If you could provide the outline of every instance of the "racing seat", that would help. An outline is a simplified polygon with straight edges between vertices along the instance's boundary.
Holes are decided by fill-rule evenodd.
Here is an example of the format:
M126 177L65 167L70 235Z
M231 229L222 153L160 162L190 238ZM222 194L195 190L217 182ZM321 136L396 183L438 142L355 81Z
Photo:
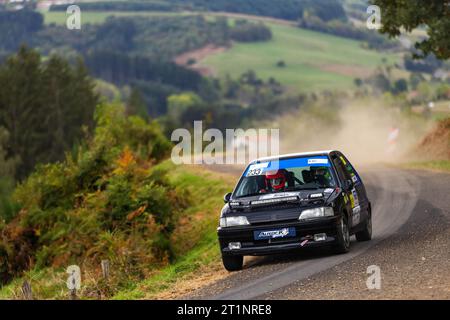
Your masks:
M314 181L313 176L311 171L307 170L303 170L302 173L303 180L305 184L312 183Z
M294 173L286 170L285 173L287 185L288 188L294 188L295 186L295 178Z
M323 169L319 168L316 168L312 173L313 179L318 185L322 186L326 186L328 183L328 182L325 176L324 177L324 173Z

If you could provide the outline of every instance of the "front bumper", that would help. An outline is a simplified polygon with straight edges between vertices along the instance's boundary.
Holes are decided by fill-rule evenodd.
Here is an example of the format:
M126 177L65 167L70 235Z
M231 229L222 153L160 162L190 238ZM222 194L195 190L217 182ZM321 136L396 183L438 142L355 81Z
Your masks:
M268 224L262 224L245 226L222 228L218 228L218 234L221 251L223 255L267 255L302 249L302 248L322 246L334 243L336 239L336 231L341 219L338 215L333 217L324 218L307 221L301 221L279 222ZM272 230L284 228L294 227L296 231L296 235L292 237L279 238L262 240L254 240L254 231ZM314 241L313 235L319 233L326 233L327 237L325 241ZM230 242L241 242L241 248L231 250L227 247Z

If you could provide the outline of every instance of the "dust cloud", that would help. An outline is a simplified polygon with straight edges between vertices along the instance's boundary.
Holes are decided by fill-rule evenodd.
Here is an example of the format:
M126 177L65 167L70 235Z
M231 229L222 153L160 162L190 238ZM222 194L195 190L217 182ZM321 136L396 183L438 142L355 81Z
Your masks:
M297 113L284 116L271 125L280 127L280 152L285 153L302 152L320 150L340 150L353 162L359 165L373 164L379 162L394 162L405 161L405 155L420 139L431 126L419 116L408 113L401 112L399 108L385 107L380 105L375 101L351 101L336 110L323 107L314 107Z

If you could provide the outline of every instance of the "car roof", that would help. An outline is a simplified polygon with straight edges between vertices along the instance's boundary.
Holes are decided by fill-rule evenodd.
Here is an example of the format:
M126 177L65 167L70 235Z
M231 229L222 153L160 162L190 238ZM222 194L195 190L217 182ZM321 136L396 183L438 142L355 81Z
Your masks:
M252 161L250 163L262 162L263 161L277 160L281 159L298 157L313 156L319 156L324 155L328 156L330 154L334 152L340 152L336 150L324 150L322 151L315 151L298 153L284 154L276 156L266 157L259 158Z

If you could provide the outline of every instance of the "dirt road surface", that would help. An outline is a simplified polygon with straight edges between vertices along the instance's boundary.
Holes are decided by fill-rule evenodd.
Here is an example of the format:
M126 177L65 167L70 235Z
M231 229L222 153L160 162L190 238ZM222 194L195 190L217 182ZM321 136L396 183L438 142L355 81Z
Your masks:
M353 239L350 253L336 256L326 249L300 252L295 254L245 258L244 269L214 283L194 292L185 298L192 299L432 299L450 299L450 174L424 171L413 171L381 166L373 166L360 170L373 206L373 239L369 242L359 243ZM366 282L369 276L366 269L372 265L379 266L381 273L381 289L368 289Z

